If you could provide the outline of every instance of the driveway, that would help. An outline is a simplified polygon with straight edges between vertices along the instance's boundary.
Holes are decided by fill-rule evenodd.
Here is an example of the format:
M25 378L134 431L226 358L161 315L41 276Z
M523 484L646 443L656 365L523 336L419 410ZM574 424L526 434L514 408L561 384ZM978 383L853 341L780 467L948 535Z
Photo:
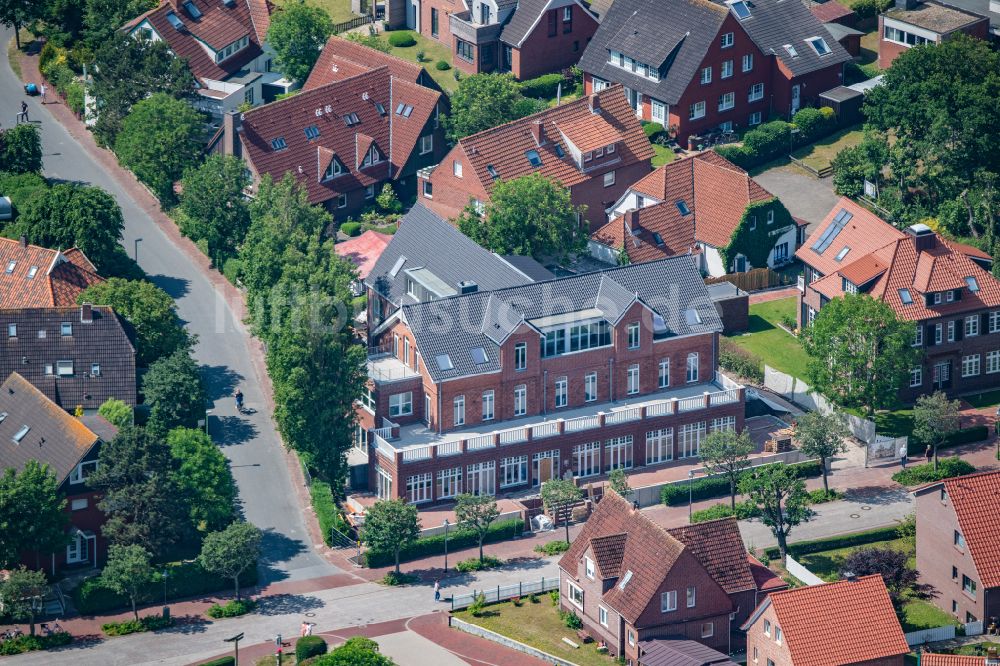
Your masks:
M779 198L793 216L809 222L807 234L813 232L817 224L821 222L838 201L840 197L834 193L831 177L819 179L792 165L785 165L773 168L754 176L755 180L768 191Z
M30 116L41 132L46 177L100 186L114 196L121 207L125 219L124 244L130 254L137 250L138 262L153 281L176 299L179 315L198 340L194 353L200 364L212 404L209 425L213 436L232 463L245 517L265 531L264 552L261 574L262 582L318 577L340 571L313 550L288 469L286 457L274 427L254 368L249 335L222 294L216 289L199 266L166 235L135 197L135 184L112 176L49 112L37 97L27 99ZM11 121L21 99L26 99L22 85L5 60L0 69L0 98ZM255 407L257 413L246 418L237 414L231 396L237 386L242 388L248 406ZM5 28L0 31L4 47L12 37L12 30Z

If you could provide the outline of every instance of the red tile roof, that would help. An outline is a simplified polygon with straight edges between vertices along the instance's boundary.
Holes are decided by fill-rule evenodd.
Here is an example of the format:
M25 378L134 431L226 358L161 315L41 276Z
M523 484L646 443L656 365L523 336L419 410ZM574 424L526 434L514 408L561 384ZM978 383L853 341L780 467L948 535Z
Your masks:
M854 579L770 593L743 627L753 624L768 606L772 606L795 666L828 666L832 664L856 664L906 654L909 649L883 581L879 574Z
M202 15L196 20L186 11L181 2L172 0L161 0L160 5L127 23L125 27L131 33L147 21L178 57L186 59L192 74L200 81L210 80L223 81L245 67L263 52L261 46L268 26L270 5L264 0L236 0L232 7L227 6L223 0L190 0ZM249 36L249 42L247 46L220 63L216 63L201 42L219 50L245 36ZM173 12L184 24L184 31L175 29L166 17Z
M380 67L388 67L393 77L415 83L419 83L423 70L421 66L350 40L333 35L323 48L317 61L304 85L302 90L309 90L353 76L359 73Z
M592 178L591 172L580 170L563 144L559 128L569 128L592 117L591 98L596 98L603 121L622 138L616 148L619 162L613 163L617 170L652 158L653 150L618 84L600 92L461 139L455 149L463 151L471 163L471 167L487 192L491 191L495 181L488 171L489 166L493 167L499 178L507 180L538 172L569 187L585 182ZM542 124L544 142L539 146L532 133L532 125L537 121ZM530 150L537 150L542 161L539 167L532 166L525 154ZM566 153L562 158L556 153L556 146L560 146Z
M959 526L977 570L982 586L988 588L1000 586L1000 550L997 546L1000 541L1000 513L997 509L1000 498L1000 471L973 474L949 479L943 482L950 501L958 518Z
M435 113L441 93L391 76L388 67L380 67L355 76L306 91L289 98L256 108L245 113L241 138L246 158L257 175L269 174L276 180L291 172L308 193L310 203L318 204L338 196L397 176L411 155L425 126ZM381 163L361 169L359 165L364 152L373 142L383 157ZM348 172L327 181L322 178L334 154ZM353 112L360 121L348 127L344 118ZM320 135L311 140L304 131L314 125ZM413 108L408 118L397 112L400 105ZM280 137L286 146L277 148L271 143ZM384 115L378 109L377 104L381 105Z
M756 587L760 591L769 593L774 591L788 588L788 584L753 556L747 553L748 562L755 582Z
M631 263L639 263L652 261L696 250L693 220L681 218L674 203L663 203L641 209L629 211L624 215L613 219L592 234L591 238L609 247L620 249L624 247Z
M621 133L601 116L596 114L588 114L578 118L572 118L566 121L558 122L556 126L561 135L580 151L585 153L617 143L622 140Z
M983 656L943 654L926 653L921 653L919 660L920 666L986 666L987 662Z
M0 285L0 308L4 309L74 305L79 294L89 286L104 281L97 273L96 269L83 252L75 248L61 252L29 244L23 245L17 240L0 237Z
M726 518L669 529L669 533L690 548L698 560L716 581L728 594L757 589L745 546L735 517Z
M819 20L824 23L836 22L839 19L854 15L853 11L836 0L826 0L825 2L819 3L814 2L809 5L810 12Z
M391 239L391 235L378 232L372 230L368 230L359 236L337 244L334 247L336 254L354 263L358 271L358 277L362 279L366 278Z
M623 559L628 535L623 533L591 538L591 544L597 566L604 579L617 577L621 575L620 567Z
M825 275L836 272L843 265L834 258L846 247L851 249L841 260L852 261L885 246L891 242L904 237L904 233L880 219L877 215L846 197L842 197L811 235L795 253L800 259ZM841 210L845 210L853 216L844 228L821 255L811 248L833 222Z

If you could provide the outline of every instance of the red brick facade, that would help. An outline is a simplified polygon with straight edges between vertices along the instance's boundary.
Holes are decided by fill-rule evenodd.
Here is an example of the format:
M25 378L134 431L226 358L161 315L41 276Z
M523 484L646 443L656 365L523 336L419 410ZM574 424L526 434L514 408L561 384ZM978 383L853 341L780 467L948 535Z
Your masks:
M511 47L511 71L517 79L523 80L534 78L546 73L564 70L576 64L596 31L598 24L592 15L576 4L561 8L548 10L537 23L534 30L527 36L519 47ZM565 9L571 10L572 16L568 30L563 14ZM556 34L551 34L550 21L554 21L556 28ZM502 59L502 45L501 43L499 52Z
M885 69L889 67L898 55L912 47L886 38L886 32L884 27L885 15L878 15L878 34L880 35L878 61L880 69ZM950 38L954 34L963 33L984 40L989 40L990 21L986 16L977 21L974 21L962 28L949 33L936 35L936 42L939 43ZM924 28L921 33L932 34ZM962 13L955 10L956 14Z

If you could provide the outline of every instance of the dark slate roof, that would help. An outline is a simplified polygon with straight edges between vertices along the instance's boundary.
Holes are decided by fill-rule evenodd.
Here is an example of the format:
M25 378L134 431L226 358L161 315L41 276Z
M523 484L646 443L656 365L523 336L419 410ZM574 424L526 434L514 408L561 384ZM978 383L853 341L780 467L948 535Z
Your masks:
M480 290L490 290L530 283L533 280L504 260L486 250L463 234L456 228L418 202L402 219L398 229L365 280L366 285L381 293L397 306L405 302L415 302L406 293L406 269L425 268L457 292L461 281L474 281ZM406 258L393 277L391 273L401 258Z
M851 56L832 36L821 21L801 2L788 2L784 0L753 0L750 17L740 23L764 54L774 54L797 77L837 64L851 60ZM804 40L815 36L823 37L832 52L822 57ZM791 44L797 53L797 57L793 57L782 47L786 44Z
M439 381L500 371L499 346L523 322L565 313L594 310L614 324L637 299L662 318L668 336L718 332L723 329L721 321L693 259L685 255L661 260L491 291L483 291L417 304L403 305L403 318L413 333L419 350L432 380ZM451 358L452 370L441 370L436 357L446 354ZM487 362L478 364L473 361L472 350L481 347L485 352Z
M69 411L80 405L86 409L96 409L110 397L118 398L131 405L136 405L135 351L122 324L109 306L93 306L91 323L82 321L81 306L0 310L0 376L5 377L17 371L55 403ZM59 376L55 373L57 361L73 360L73 376ZM71 325L71 335L61 336L61 326L64 321ZM100 376L91 376L92 364L99 364ZM9 336L11 324L16 325L16 336ZM46 366L51 366L51 373L46 373Z
M533 258L529 256L513 255L503 255L503 260L534 281L543 281L553 279L555 275Z
M21 470L29 460L36 460L49 465L60 483L64 482L75 467L99 441L100 437L81 422L54 403L16 372L10 374L0 389L0 468Z
M580 62L582 70L607 81L616 82L670 104L677 104L695 74L707 51L714 43L728 12L725 7L705 0L616 0L602 20L599 28L588 45ZM659 83L608 63L608 50L615 50L644 63L660 68L661 78Z
M539 22L542 14L549 7L550 0L516 0L517 7L509 21L504 27L500 35L500 41L515 47L520 47L525 39ZM575 3L584 11L591 13L581 2ZM503 1L499 5L503 7Z
M641 641L639 645L640 655L639 662L640 666L738 666L728 656L693 640L679 639Z

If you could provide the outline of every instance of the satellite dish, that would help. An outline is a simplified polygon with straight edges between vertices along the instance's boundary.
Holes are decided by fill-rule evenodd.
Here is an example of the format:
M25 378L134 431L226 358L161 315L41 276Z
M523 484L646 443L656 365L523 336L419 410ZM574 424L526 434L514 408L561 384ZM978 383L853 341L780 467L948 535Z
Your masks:
M369 93L366 91L362 93L362 99L363 101L367 101L369 98Z

